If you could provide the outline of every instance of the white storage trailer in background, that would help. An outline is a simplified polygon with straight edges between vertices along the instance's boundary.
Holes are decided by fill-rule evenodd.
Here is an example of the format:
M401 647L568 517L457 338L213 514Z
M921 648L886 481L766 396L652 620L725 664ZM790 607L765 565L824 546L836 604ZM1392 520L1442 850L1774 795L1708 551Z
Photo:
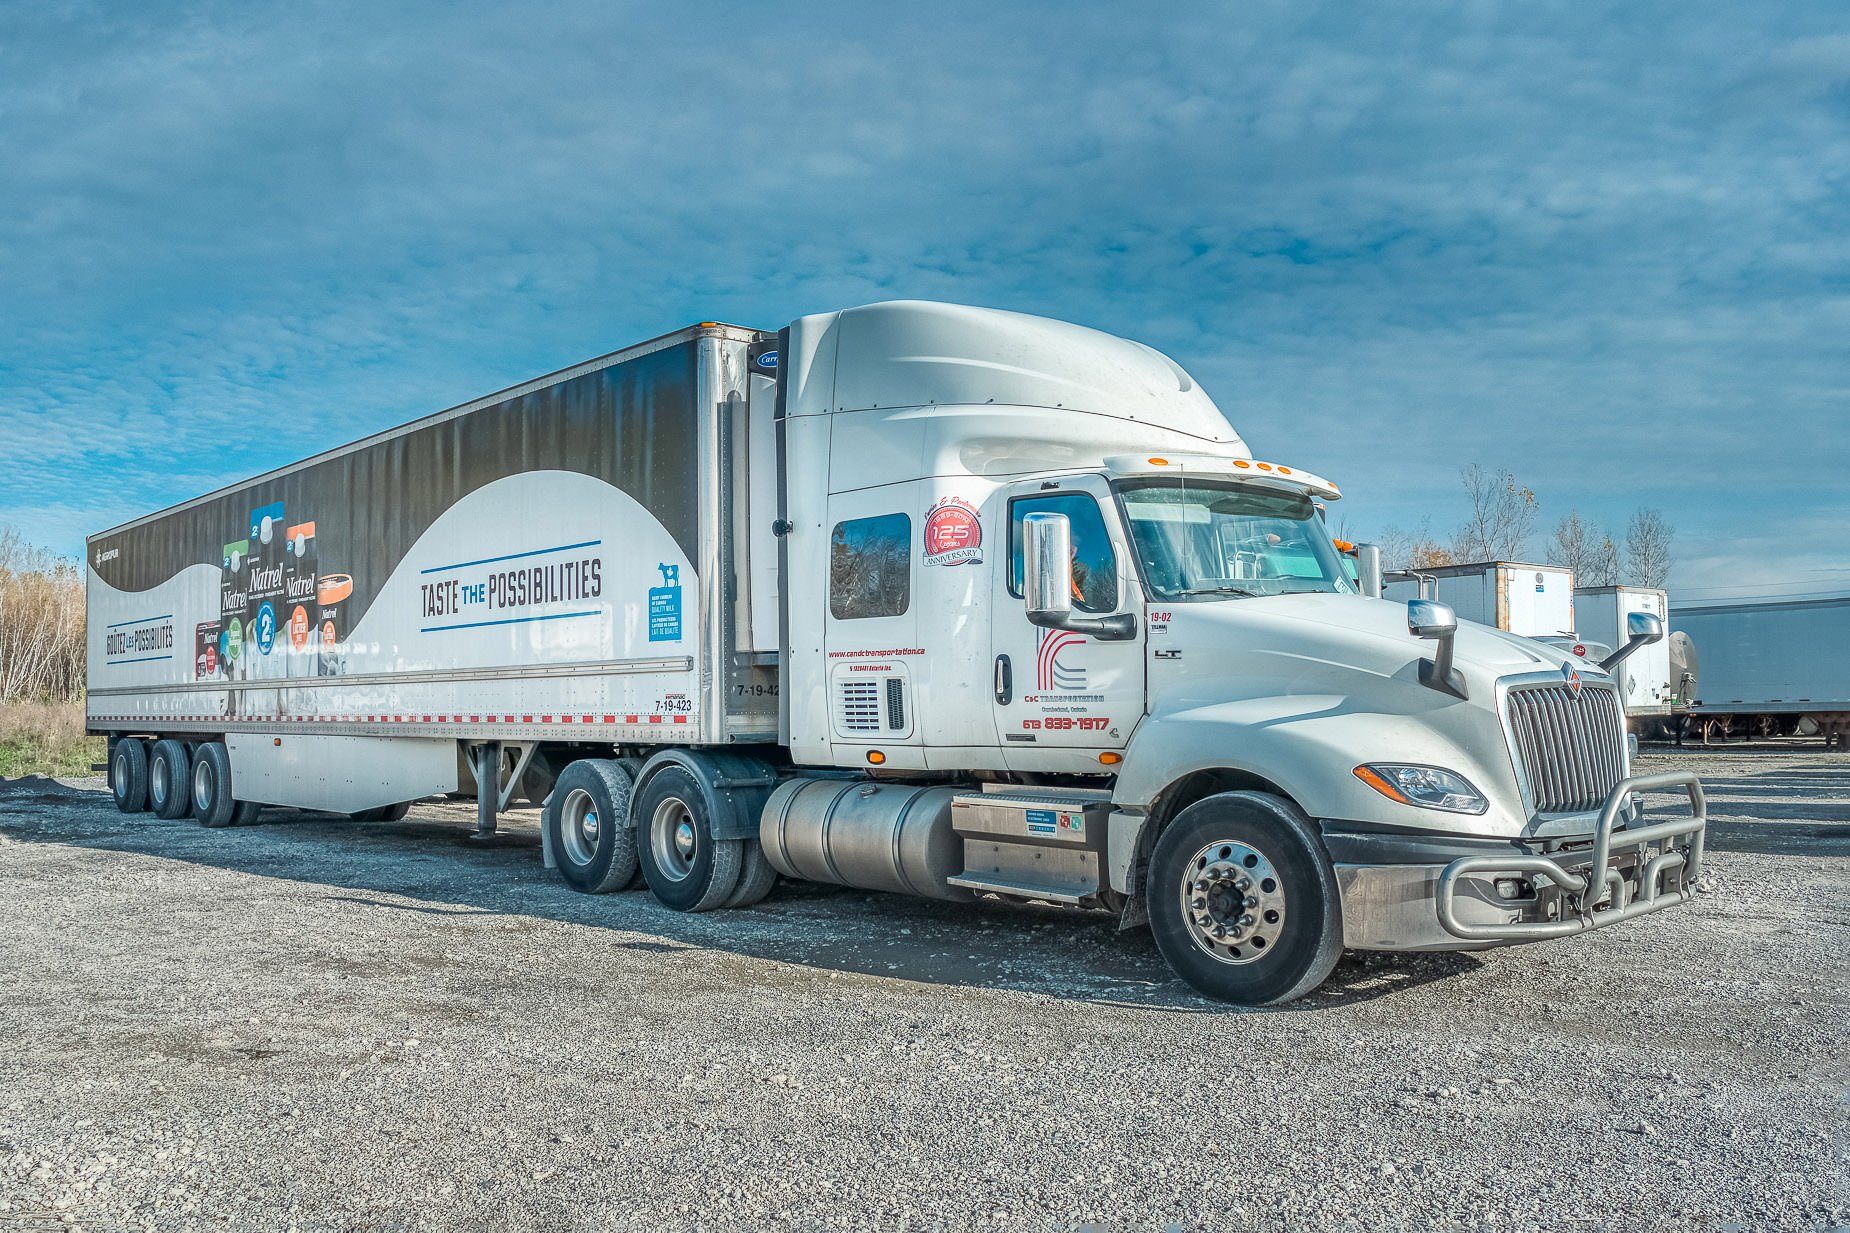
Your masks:
M515 795L544 800L544 858L577 891L622 890L638 869L659 901L683 911L750 906L784 875L963 902L982 895L1106 910L1143 923L1176 973L1210 996L1248 1003L1288 1001L1322 982L1342 949L1469 949L1560 936L1684 902L1700 865L1704 815L1693 775L1632 778L1614 685L1555 648L1464 622L1438 603L1393 604L1359 593L1318 512L1337 487L1297 468L1256 460L1223 414L1176 363L1142 345L1066 323L988 310L907 301L801 318L776 334L708 322L403 426L110 530L89 540L90 731L107 735L117 805L222 827L277 804L388 818L431 792L475 792L482 834ZM1570 629L1565 575L1513 565L1474 613L1529 612L1559 595L1562 616L1521 616L1518 627ZM1633 794L1653 787L1687 792L1692 816L1644 825ZM1641 624L1632 650L1662 632Z
M1624 643L1627 618L1634 612L1651 613L1669 629L1670 623L1666 592L1660 589L1619 586L1577 587L1573 591L1577 638L1582 645L1605 648L1592 658L1596 659ZM1671 678L1670 641L1666 639L1639 650L1614 667L1613 676L1620 689L1626 714L1633 719L1668 715L1678 702L1676 684Z
M1689 715L1693 729L1707 739L1725 735L1822 734L1829 747L1850 740L1850 589L1806 593L1733 596L1696 593L1678 597L1677 621L1701 655L1700 675Z
M1573 574L1563 567L1499 561L1392 572L1387 577L1384 596L1392 600L1433 599L1452 607L1460 618L1531 638L1571 637L1576 633Z

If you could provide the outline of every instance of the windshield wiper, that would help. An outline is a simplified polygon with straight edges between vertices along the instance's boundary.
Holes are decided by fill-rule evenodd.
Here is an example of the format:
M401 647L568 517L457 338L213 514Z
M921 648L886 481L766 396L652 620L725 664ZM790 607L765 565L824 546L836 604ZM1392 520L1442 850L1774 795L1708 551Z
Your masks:
M1220 594L1248 597L1257 597L1259 593L1242 588L1229 586L1211 586L1186 588L1171 592L1174 597Z

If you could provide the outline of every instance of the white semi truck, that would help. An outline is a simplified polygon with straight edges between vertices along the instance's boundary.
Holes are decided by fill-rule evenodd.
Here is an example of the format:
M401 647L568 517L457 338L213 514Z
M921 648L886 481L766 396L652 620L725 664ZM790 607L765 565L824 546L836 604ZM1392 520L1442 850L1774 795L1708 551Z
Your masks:
M1207 996L1253 1005L1291 1000L1323 982L1343 949L1465 949L1571 934L1684 901L1702 861L1701 786L1687 773L1632 778L1611 678L1544 644L1459 622L1441 603L1382 601L1371 549L1355 581L1320 519L1336 485L1292 466L1256 460L1223 414L1181 367L1146 346L1066 323L979 308L899 301L803 318L776 334L708 322L451 409L118 527L89 539L90 730L107 736L118 806L227 826L277 804L387 819L428 793L474 792L482 834L516 795L543 800L544 859L577 891L614 892L640 873L661 903L689 911L750 906L783 876L960 901L989 896L1107 910L1150 928L1173 970ZM1647 824L1638 793L1680 789L1690 809ZM1641 619L1628 646L1662 634Z

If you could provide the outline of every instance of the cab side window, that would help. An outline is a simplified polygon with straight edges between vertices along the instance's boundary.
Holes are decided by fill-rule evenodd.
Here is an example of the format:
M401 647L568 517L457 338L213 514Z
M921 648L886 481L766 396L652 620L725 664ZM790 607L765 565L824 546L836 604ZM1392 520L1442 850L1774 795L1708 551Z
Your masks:
M894 616L904 614L909 607L911 570L910 519L905 513L844 521L836 525L831 536L830 611L837 620Z
M1065 493L1017 499L1011 503L1011 595L1022 595L1024 568L1024 544L1023 521L1028 513L1058 513L1068 517L1073 551L1073 599L1075 607L1085 612L1108 613L1117 610L1119 589L1116 559L1098 503L1087 493Z

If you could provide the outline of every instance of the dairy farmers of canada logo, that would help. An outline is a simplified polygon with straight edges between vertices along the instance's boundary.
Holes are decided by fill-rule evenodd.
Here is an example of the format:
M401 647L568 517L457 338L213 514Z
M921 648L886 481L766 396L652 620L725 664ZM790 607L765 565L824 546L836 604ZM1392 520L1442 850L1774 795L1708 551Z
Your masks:
M981 562L982 529L977 510L968 502L956 497L946 497L932 506L925 517L923 532L923 565L953 565L976 564Z

